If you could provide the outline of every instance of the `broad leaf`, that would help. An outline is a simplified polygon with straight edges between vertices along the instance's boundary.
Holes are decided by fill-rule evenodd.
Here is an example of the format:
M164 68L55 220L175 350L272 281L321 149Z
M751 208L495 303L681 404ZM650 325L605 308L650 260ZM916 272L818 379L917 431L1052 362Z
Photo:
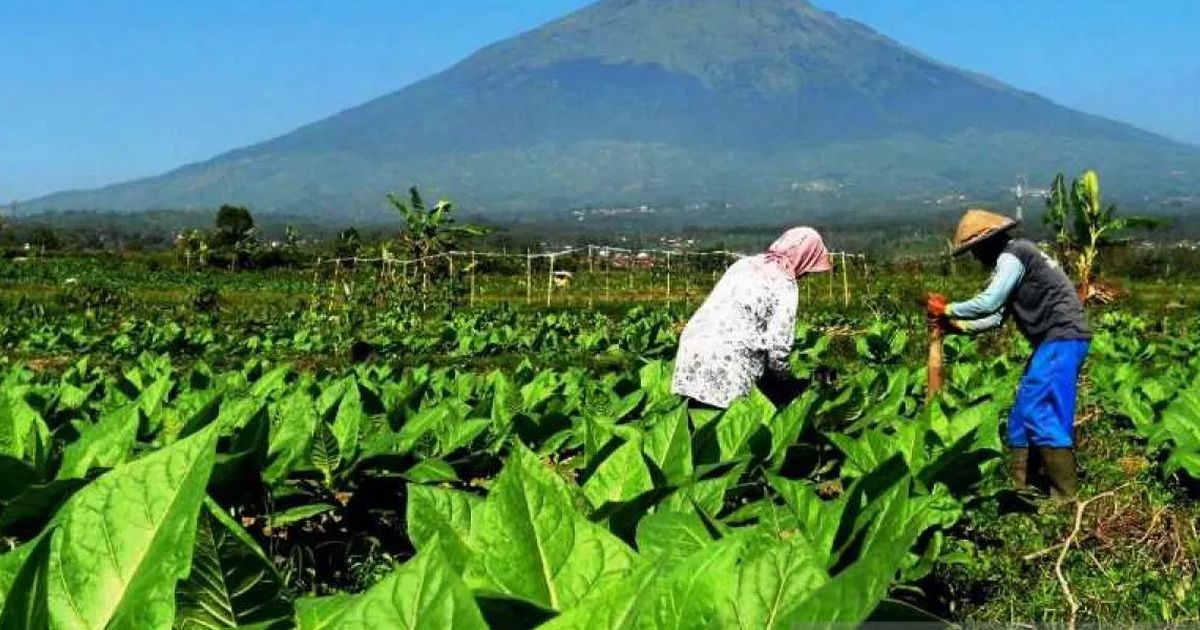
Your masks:
M457 473L451 465L440 459L426 459L418 462L403 473L402 477L406 480L416 484L447 483L458 482L459 478Z
M136 438L141 416L141 407L135 403L131 403L101 417L99 421L83 433L78 440L69 445L64 451L62 464L57 479L83 478L92 467L111 468L125 461Z
M816 404L820 397L815 389L811 389L792 402L770 420L769 425L772 438L771 459L773 468L778 469L782 464L788 448L797 441L807 427Z
M873 528L873 535L869 535L859 558L855 563L822 586L785 614L780 622L781 627L838 627L848 624L859 624L867 618L885 596L910 549L925 526L923 520L924 502L907 496L910 483L907 479L902 483L896 484L877 500L885 508Z
M215 428L209 428L187 439L107 473L76 494L61 510L53 536L49 562L49 609L53 627L62 630L113 628L169 628L175 616L174 593L176 582L189 572L197 518L214 460Z
M464 570L473 553L470 543L474 523L482 516L483 500L471 494L457 490L408 484L407 515L408 533L416 550L424 550L435 539L439 540L447 560L460 573Z
M269 482L274 482L283 479L301 462L307 461L313 434L319 421L313 401L307 393L300 389L282 401L276 408L276 417L273 422L268 457L270 462L262 477Z
M712 544L680 563L657 581L653 592L646 595L638 612L638 628L665 630L701 629L719 627L722 604L721 593L734 582L737 562L745 544L741 538L728 538Z
M199 516L191 573L178 585L175 627L181 630L205 630L242 627L257 623L260 627L287 627L293 615L282 580L271 563L252 538L218 506L209 501Z
M778 492L796 519L796 535L806 540L810 548L819 551L823 556L818 560L825 566L829 566L834 543L845 508L845 495L834 501L824 501L817 494L811 484L787 479L773 475L768 477L771 487Z
M539 630L632 630L637 627L638 615L647 594L654 590L655 579L662 575L665 565L648 563L642 565L627 577L596 592L575 607L539 627Z
M636 539L640 556L645 559L661 561L662 558L683 558L695 554L714 541L703 520L694 512L660 512L646 516L638 524Z
M325 597L310 597L300 598L295 601L296 615L296 630L328 630L335 627L334 624L341 613L346 610L355 597L346 593Z
M589 522L577 510L565 482L541 464L534 454L518 443L512 451L485 504L475 545L479 551L468 570L468 579L472 586L522 599L551 610L567 610L594 591L622 577L629 571L634 555L626 545L602 527Z
M50 545L50 535L44 535L5 555L0 557L0 630L41 630L50 626L47 606L47 574Z
M686 405L681 405L676 409L660 416L657 421L645 434L644 449L647 455L658 467L665 477L667 484L680 485L691 479L693 475L693 458L688 414Z
M604 460L583 486L583 492L594 507L599 508L610 503L621 503L631 500L654 488L650 473L643 459L640 440L633 440L625 443Z
M10 386L0 393L0 454L6 454L18 459L25 459L30 433L34 430L41 418L40 414L30 406L24 397L25 387Z
M736 580L725 593L726 598L724 627L752 630L792 627L781 623L782 615L800 604L804 599L830 579L825 567L826 554L814 549L804 537L794 536L787 540L776 544L763 553L738 568Z
M421 629L436 630L486 630L487 626L471 593L444 557L435 541L413 559L365 593L349 601L345 610L325 626L332 629L361 630Z
M750 441L757 431L772 420L776 412L775 406L756 388L749 396L738 400L720 417L716 429L716 436L720 451L721 461L729 461L749 451Z
M358 441L360 429L367 423L367 415L364 411L359 386L356 382L346 390L347 391L338 404L337 412L331 427L333 433L336 438L339 450L344 459L352 459L358 448Z

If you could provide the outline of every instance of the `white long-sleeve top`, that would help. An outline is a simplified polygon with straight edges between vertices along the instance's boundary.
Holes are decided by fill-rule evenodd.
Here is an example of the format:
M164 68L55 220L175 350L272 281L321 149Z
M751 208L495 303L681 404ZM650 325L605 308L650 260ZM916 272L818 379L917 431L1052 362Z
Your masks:
M749 394L766 369L778 373L787 373L787 360L794 342L798 292L796 280L760 255L739 260L728 269L686 326L681 336L674 370L672 392L718 408L727 408L734 400Z

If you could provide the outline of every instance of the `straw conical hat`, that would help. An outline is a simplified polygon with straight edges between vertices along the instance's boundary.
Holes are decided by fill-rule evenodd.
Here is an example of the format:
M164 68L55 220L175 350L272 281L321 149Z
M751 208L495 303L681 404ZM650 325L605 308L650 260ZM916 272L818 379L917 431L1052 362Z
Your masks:
M1017 220L981 209L970 209L962 218L957 228L953 243L953 255L959 255L967 251L971 248L993 236L1014 228L1019 224Z

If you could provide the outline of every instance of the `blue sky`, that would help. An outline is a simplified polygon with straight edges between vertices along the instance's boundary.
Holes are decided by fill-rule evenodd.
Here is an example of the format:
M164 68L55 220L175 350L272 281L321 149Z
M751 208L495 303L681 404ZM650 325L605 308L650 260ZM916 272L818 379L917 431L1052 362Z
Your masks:
M485 44L515 34L586 4L587 0L211 0L201 2L147 0L0 0L0 204L67 188L89 187L154 174L270 137L396 89L450 65ZM1178 139L1200 144L1200 1L1060 0L1044 3L1031 0L815 0L818 5L863 22L928 55L1050 97L1066 105L1124 120Z

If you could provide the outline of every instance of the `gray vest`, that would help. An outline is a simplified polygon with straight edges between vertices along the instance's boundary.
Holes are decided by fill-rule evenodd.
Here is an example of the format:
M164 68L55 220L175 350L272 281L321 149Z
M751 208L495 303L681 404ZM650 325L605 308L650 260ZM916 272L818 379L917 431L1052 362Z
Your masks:
M1013 241L1005 248L1005 252L1014 256L1021 262L1025 270L1024 278L1009 297L1008 309L1022 334L1036 347L1045 341L1065 339L1084 340L1091 338L1091 332L1087 324L1083 306L1071 281L1056 262L1028 240L1020 239Z

